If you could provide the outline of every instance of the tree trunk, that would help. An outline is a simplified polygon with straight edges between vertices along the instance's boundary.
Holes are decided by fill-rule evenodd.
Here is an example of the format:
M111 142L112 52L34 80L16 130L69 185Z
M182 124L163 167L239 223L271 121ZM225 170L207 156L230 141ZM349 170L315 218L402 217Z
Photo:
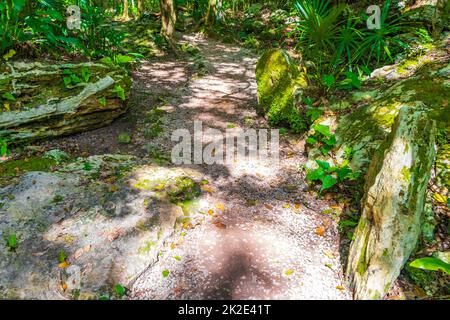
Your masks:
M139 17L141 17L145 10L144 4L144 0L138 0L137 5L138 9L138 13Z
M209 2L207 12L205 18L205 24L208 26L214 25L216 20L217 14L217 1L219 0L209 0Z
M161 21L162 21L161 31L161 35L166 38L170 45L175 49L174 33L175 29L176 17L175 5L173 0L160 0Z
M122 19L125 20L129 20L128 5L128 0L123 0L123 8Z

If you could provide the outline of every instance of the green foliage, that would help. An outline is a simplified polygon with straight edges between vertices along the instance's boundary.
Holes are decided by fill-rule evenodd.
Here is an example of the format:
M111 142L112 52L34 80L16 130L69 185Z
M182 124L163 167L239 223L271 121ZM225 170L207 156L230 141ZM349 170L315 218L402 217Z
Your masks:
M122 144L129 144L131 141L132 140L130 135L127 133L123 132L118 135L118 142Z
M306 179L312 181L320 181L321 185L320 192L329 189L334 186L339 182L341 183L347 180L353 180L356 176L354 172L346 165L341 167L331 166L328 162L317 160L316 161L318 168L314 170L309 170L307 173Z
M114 90L113 88L112 92L116 93L119 98L124 101L126 100L126 97L124 89L119 85L115 85Z
M67 256L64 250L60 250L58 254L58 262L61 263L65 262L67 258Z
M323 155L327 155L333 148L336 142L336 136L330 132L329 126L324 125L320 124L316 124L312 126L314 133L307 138L306 143L311 146L319 148L319 149Z
M348 180L354 180L359 177L359 173L353 171L348 165L352 155L352 150L348 148L344 150L346 159L340 166L332 166L327 162L319 160L316 160L316 164L318 165L317 169L307 171L306 179L312 181L320 181L321 185L320 192L329 189L339 183L343 183ZM329 156L331 151L334 149L336 142L336 136L330 132L330 127L322 124L316 124L312 126L313 132L307 139L306 142L310 146L318 148L324 156Z
M122 298L126 293L126 288L121 284L116 284L114 288L114 291L117 296L117 297Z
M389 18L392 0L385 1L381 11L380 24L380 29L368 30L363 31L363 40L360 44L356 53L358 59L364 60L366 65L375 60L376 64L387 61L392 62L393 60L393 55L392 53L401 49L407 49L410 47L403 41L402 41L400 36L405 33L415 31L410 24L403 22L406 15L395 17L391 19Z
M445 262L440 259L431 257L428 257L424 258L416 259L408 265L411 267L422 269L425 270L436 271L440 271L444 272L449 275L450 275L450 264Z
M9 153L7 141L4 139L0 137L0 157L4 157Z
M314 72L310 72L310 78L324 88L329 90L335 86L345 89L358 88L362 85L358 75L354 74L352 70L367 70L368 66L376 67L385 62L392 62L394 55L410 48L403 39L406 33L420 36L420 32L409 23L405 22L406 15L396 15L392 13L390 0L384 3L381 14L381 29L368 30L366 26L367 16L363 15L359 16L355 15L348 5L338 4L333 4L328 0L298 0L295 5L299 20L295 28L295 32L298 36L297 47L307 60L311 62ZM336 80L344 78L341 82Z

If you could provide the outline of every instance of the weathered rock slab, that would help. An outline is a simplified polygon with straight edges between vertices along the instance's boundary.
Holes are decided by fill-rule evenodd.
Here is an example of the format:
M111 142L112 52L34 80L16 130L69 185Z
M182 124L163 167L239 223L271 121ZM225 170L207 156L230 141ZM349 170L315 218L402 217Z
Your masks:
M177 187L176 200L183 201L183 192L190 193L189 187L200 180L197 173L186 169L166 168L150 165L140 165L136 158L119 155L104 155L80 159L65 165L53 172L28 172L21 176L17 182L0 189L0 299L96 299L103 295L114 297L114 286L119 283L127 287L140 273L157 260L167 238L173 234L180 218L184 216L182 208L173 201L173 190ZM13 249L7 247L6 240L12 233L17 239L17 246ZM61 251L66 262L61 265ZM182 185L176 183L182 180ZM192 198L189 193L186 198Z
M366 181L365 195L362 202L362 215L355 233L355 238L350 249L347 273L350 279L351 284L355 289L355 298L360 299L381 299L392 285L400 273L401 269L415 247L420 233L420 227L425 201L426 190L435 156L435 136L436 126L435 122L429 118L426 110L414 109L405 107L400 110L393 126L391 134L378 150L371 163Z
M126 111L126 98L130 89L131 81L125 70L114 66L91 62L72 64L29 62L18 61L9 63L0 67L0 94L3 98L3 103L0 115L0 137L15 142L40 139L86 131L107 125Z

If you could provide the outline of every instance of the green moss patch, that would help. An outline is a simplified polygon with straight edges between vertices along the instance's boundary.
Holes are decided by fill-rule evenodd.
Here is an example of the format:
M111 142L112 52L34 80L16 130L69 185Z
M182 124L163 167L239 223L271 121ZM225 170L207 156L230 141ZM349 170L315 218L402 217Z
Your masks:
M10 177L15 176L21 173L33 171L42 171L46 172L52 170L50 169L58 163L54 159L48 158L32 157L30 158L8 161L0 164L0 177Z

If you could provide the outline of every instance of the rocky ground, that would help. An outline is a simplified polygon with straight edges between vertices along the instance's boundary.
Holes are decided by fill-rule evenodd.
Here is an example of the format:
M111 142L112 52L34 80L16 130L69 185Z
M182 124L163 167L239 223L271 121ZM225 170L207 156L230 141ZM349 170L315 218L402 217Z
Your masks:
M319 200L316 193L309 191L300 166L306 162L303 137L286 134L281 137L280 164L252 158L223 165L201 165L175 166L170 164L171 136L173 130L183 128L193 131L194 120L202 120L205 128L267 128L266 122L255 114L256 86L254 75L256 56L245 49L205 39L189 34L182 39L200 50L187 59L164 59L143 63L133 76L134 81L129 114L105 128L54 140L30 148L35 151L59 149L75 156L85 156L70 164L61 164L53 172L41 173L31 172L16 178L1 190L0 228L6 238L10 232L17 234L18 248L0 248L0 296L27 298L97 298L103 295L114 296L114 285L121 283L127 288L127 298L139 299L350 299L350 293L344 284L342 250L348 243L339 234L335 213L341 211L346 202L329 193Z

